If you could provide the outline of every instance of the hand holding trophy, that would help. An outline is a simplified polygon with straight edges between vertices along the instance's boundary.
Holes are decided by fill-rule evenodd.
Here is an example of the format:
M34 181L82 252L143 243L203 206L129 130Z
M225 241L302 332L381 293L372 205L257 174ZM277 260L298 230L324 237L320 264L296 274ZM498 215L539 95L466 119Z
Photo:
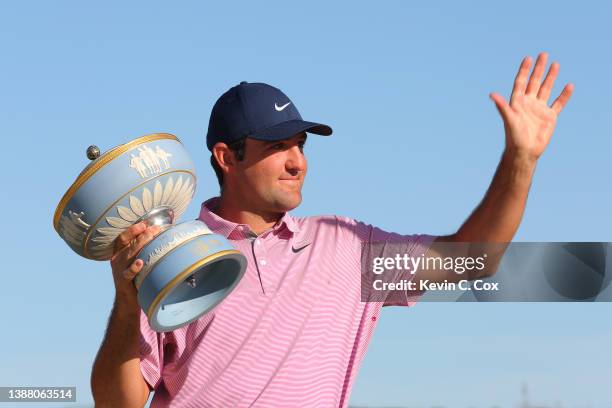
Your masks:
M246 271L246 258L230 244L225 237L212 233L204 222L196 220L175 224L190 203L195 191L196 179L194 165L180 141L173 135L160 133L140 137L101 154L98 148L92 145L87 151L87 156L92 161L80 174L64 195L56 209L53 221L55 229L68 246L81 256L96 260L109 260L113 254L115 239L132 225L142 222L149 226L159 226L159 233L145 245L137 256L144 264L133 282L138 292L138 302L148 318L150 326L157 332L170 331L190 323L219 304L236 286Z

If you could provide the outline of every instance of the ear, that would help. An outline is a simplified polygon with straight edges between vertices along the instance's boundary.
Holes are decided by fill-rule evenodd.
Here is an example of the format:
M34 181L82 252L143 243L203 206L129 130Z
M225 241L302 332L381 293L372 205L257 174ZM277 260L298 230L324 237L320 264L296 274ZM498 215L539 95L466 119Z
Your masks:
M213 146L212 153L217 163L224 173L228 172L230 167L235 166L236 160L234 154L225 143L219 142Z

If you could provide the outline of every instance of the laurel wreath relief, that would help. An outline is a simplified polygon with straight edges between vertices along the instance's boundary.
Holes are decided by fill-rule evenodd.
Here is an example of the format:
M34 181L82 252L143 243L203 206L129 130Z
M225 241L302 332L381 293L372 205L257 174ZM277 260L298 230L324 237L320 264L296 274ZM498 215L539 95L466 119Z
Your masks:
M118 217L110 216L105 218L110 227L103 227L95 229L98 235L91 239L92 244L90 250L91 255L97 258L104 258L108 259L112 254L112 244L116 237L133 224L138 219L156 207L165 206L171 207L174 211L174 218L176 222L186 209L193 195L195 186L188 177L179 176L178 180L175 182L173 177L168 177L163 187L159 180L157 180L152 191L146 187L143 188L141 197L134 195L130 195L129 200L129 207L123 206L117 206L116 209Z

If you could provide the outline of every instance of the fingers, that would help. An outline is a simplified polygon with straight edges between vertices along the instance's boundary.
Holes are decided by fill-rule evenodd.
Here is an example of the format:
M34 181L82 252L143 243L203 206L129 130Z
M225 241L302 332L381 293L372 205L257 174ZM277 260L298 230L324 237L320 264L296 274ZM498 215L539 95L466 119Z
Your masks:
M127 265L131 263L133 259L141 250L161 229L159 226L152 226L147 228L137 236L115 253L111 261L113 268L120 271L127 267Z
M535 66L528 83L527 80L531 64L531 57L525 57L522 62L516 77L510 101L510 106L514 106L513 103L517 97L524 94L529 95L537 94L537 99L547 102L550 96L560 68L557 62L552 63L542 83L540 84L546 65L548 57L548 53L542 52L538 56ZM564 107L571 96L573 89L573 84L568 84L559 96L554 102L551 107L558 115Z
M144 264L142 260L140 259L136 259L123 273L123 277L128 280L133 280L138 273L139 273L142 268Z
M124 231L116 238L115 243L115 250L116 252L129 245L132 240L140 234L146 229L146 225L143 221L139 223L135 224L130 227Z
M557 99L553 103L551 107L558 115L562 110L565 106L570 98L573 92L574 87L572 83L567 84Z
M522 61L515 79L514 85L510 101L510 105L512 105L517 96L524 95L528 77L531 65L531 57L527 56Z
M136 237L136 239L132 240L129 246L124 249L127 251L126 258L131 259L139 253L143 246L153 239L153 237L162 229L158 226L150 226L142 233ZM123 273L125 279L131 280L139 273L145 263L140 259L136 259L131 264Z
M143 232L139 234L136 238L132 240L127 248L128 249L127 253L127 257L130 258L137 255L139 253L143 246L147 244L160 230L160 226L150 226Z
M560 66L557 62L553 62L550 67L546 77L539 90L537 96L537 98L546 102L547 102L549 98L557 76L559 71Z
M527 85L526 92L527 95L537 93L540 87L540 83L546 66L548 55L544 51L538 55L534 69Z

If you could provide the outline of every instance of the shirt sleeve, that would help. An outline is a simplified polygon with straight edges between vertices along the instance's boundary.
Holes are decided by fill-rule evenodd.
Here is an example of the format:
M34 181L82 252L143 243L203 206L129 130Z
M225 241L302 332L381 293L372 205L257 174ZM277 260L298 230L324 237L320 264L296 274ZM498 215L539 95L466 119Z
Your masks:
M400 257L404 266L403 259L407 257L414 258L425 255L433 242L437 237L433 235L423 234L404 235L385 231L377 227L355 220L351 220L359 247L358 251L361 261L362 296L373 301L382 301L384 306L414 306L423 293L417 290L391 289L373 290L373 280L380 278L385 282L392 283L412 281L415 272L407 268L391 268L378 275L373 274L373 262L374 258L384 259Z
M152 389L156 389L160 383L161 379L163 356L163 333L157 333L150 327L145 313L141 309L140 314L140 336L139 341L140 365L142 374L145 380Z

